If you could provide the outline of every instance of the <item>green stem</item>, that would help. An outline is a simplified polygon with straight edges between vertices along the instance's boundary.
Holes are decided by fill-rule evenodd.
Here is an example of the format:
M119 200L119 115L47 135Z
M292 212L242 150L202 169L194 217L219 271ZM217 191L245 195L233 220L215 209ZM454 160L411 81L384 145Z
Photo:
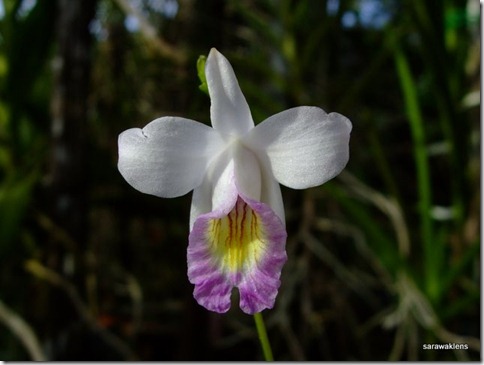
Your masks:
M442 254L442 245L436 243L433 239L433 226L430 214L432 202L432 196L429 163L427 153L424 123L418 98L417 89L406 56L398 45L398 40L393 39L394 57L403 95L404 97L406 110L410 125L414 148L414 154L417 176L417 182L419 197L419 206L421 226L421 236L424 253L424 263L426 292L433 303L438 296L440 279L439 268L440 258Z
M254 318L256 325L258 335L261 345L263 351L264 357L266 361L274 361L271 348L267 334L263 318L261 313L256 313L254 314Z

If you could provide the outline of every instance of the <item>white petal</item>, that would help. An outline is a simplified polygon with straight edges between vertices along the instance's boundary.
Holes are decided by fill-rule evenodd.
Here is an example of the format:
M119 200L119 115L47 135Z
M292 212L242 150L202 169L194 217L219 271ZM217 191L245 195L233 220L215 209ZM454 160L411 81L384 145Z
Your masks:
M211 102L211 116L212 126L221 133L225 135L236 135L241 136L247 133L254 125L248 104L240 88L236 77L232 67L227 59L220 53L216 49L212 48L207 59L205 71Z
M118 140L119 154L118 169L129 184L141 192L167 198L180 196L185 194L201 184L204 174L211 159L222 148L223 143L218 133L208 126L188 119L173 117L165 117L154 120L142 129L134 128L121 133Z
M230 147L218 155L210 164L207 169L206 173L200 186L195 189L193 194L190 215L190 231L195 221L201 215L216 210L220 210L226 214L232 209L237 199L238 194L235 182L233 157Z
M228 214L235 204L238 195L237 188L235 183L234 164L233 156L230 154L226 154L221 156L221 157L207 175L208 180L212 182L212 211L219 210L224 214Z
M234 151L236 169L235 170L236 182L238 190L247 198L267 204L272 209L285 225L285 216L282 196L279 184L273 175L267 155L259 156L239 142Z
M278 181L274 177L270 167L270 163L268 160L267 156L258 159L261 163L262 181L261 198L261 202L262 202L270 206L271 208L281 220L283 225L285 226L285 214L283 201L280 187Z
M210 185L204 180L200 186L194 189L192 199L190 213L189 229L192 230L194 223L199 216L203 214L207 213L211 211L211 189Z
M322 184L339 174L349 160L349 140L352 127L351 122L345 117L337 113L326 114L322 109L315 107L299 107L284 111L269 118L251 130L244 140L248 145L260 155L267 154L274 176L281 184L296 189L302 189Z

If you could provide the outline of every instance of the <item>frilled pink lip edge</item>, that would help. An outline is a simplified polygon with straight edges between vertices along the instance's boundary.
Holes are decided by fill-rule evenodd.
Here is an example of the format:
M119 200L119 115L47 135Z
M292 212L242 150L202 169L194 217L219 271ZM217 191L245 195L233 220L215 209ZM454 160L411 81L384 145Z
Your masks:
M263 252L253 265L249 265L241 270L234 273L224 271L220 266L211 251L207 237L208 228L211 220L223 218L228 215L219 210L200 215L195 222L189 236L189 244L187 252L188 270L188 277L190 282L195 285L194 296L198 303L209 310L220 313L224 313L228 311L231 305L231 292L234 287L238 288L240 296L240 307L246 314L254 314L273 307L280 285L280 277L282 268L287 259L285 248L287 234L284 226L279 217L266 204L243 197L239 194L231 209L236 209L238 204L246 204L256 214L265 234L261 239L263 243Z

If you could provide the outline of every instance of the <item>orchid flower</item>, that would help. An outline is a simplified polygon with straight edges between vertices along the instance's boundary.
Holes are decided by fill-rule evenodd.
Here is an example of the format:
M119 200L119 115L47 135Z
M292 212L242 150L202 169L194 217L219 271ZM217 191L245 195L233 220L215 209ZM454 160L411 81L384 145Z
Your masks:
M279 183L296 190L320 185L339 174L349 160L349 138L352 125L347 118L337 113L328 114L318 107L296 107L274 115L255 126L249 108L229 61L215 49L211 49L205 67L205 72L211 104L210 112L212 128L199 122L178 117L164 117L154 120L142 129L135 128L124 131L119 137L119 156L118 169L128 183L141 192L165 198L179 197L193 190L190 218L187 259L189 280L194 286L194 296L199 304L212 311L223 313L230 309L232 288L239 288L240 306L245 313L254 314L273 307L280 284L281 270L287 259L285 248L286 238L284 207Z

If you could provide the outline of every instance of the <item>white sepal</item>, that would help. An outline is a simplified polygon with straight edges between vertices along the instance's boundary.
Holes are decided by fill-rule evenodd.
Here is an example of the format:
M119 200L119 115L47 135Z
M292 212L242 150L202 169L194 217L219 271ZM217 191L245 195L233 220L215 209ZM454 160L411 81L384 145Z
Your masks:
M240 88L236 77L232 67L227 59L220 53L216 49L212 48L207 59L205 70L207 83L211 101L211 120L213 128L222 134L227 136L231 135L244 136L254 125L249 107L245 98Z
M200 185L211 158L223 147L223 142L218 133L206 125L187 119L175 117L165 117L154 120L142 129L136 128L127 130L120 134L118 140L119 152L118 169L127 182L136 189L144 193L166 198L181 196Z
M297 107L274 115L264 121L251 130L244 140L250 147L260 155L267 154L270 166L275 178L283 185L296 189L302 189L320 185L338 175L345 166L349 158L349 144L350 132L352 127L350 121L345 117L337 113L326 114L322 109L315 107Z

